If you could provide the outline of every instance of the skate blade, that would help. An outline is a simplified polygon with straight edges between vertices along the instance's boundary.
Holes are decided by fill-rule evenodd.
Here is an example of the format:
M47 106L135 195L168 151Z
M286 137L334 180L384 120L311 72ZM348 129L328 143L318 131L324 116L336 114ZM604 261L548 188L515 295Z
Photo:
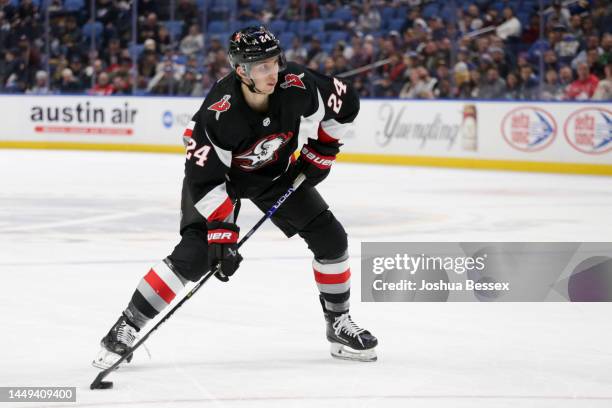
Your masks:
M104 348L102 348L96 357L92 362L92 366L99 369L103 370L107 369L113 365L117 361L122 357L120 355L109 351ZM116 370L123 365L123 363L116 367ZM128 362L132 359L129 357Z
M377 356L374 348L365 350L356 350L344 345L337 343L331 343L330 348L330 352L333 357L338 359L354 361L367 362L372 362L377 361Z

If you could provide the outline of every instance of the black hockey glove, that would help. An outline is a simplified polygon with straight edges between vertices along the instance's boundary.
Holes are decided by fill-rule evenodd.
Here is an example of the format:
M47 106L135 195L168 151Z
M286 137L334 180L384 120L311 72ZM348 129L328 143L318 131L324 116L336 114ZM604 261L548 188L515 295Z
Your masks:
M293 167L291 177L295 178L298 174L303 173L306 178L304 183L314 187L327 177L341 145L340 143L323 143L315 139L309 138L307 143L302 147L301 153Z
M240 229L236 224L223 222L210 222L208 225L208 259L209 265L212 270L216 270L219 265L221 269L214 275L220 280L224 282L228 281L230 276L232 276L238 268L243 258L238 252L237 247L237 243Z

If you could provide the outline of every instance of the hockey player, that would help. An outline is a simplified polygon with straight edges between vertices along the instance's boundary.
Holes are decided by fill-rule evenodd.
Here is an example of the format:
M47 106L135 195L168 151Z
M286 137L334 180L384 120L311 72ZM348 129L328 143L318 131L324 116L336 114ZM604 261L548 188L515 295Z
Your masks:
M92 364L99 368L108 368L122 355L130 353L138 333L147 322L163 311L189 281L196 282L211 268L221 267L215 277L227 282L240 265L242 258L236 249L240 230L235 223L241 198L249 199L264 212L288 189L298 174L304 174L307 180L283 203L271 220L288 238L296 234L304 239L314 256L312 264L326 323L326 335L331 345L332 357L364 361L375 361L377 340L371 333L355 324L349 315L350 273L346 232L315 188L328 174L341 145L340 140L359 111L359 100L353 89L345 82L316 73L296 64L286 63L278 39L264 27L248 27L234 33L230 38L229 59L233 72L215 84L184 132L186 158L181 207L180 241L171 254L150 269L140 282L125 310L101 342L102 349ZM298 148L298 132L302 116L319 122L317 138L309 138L296 161L293 154Z

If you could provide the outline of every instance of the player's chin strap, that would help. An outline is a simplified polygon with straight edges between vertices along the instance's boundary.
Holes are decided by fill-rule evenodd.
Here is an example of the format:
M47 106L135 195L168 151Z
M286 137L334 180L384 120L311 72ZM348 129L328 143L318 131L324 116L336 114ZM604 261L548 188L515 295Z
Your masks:
M243 68L248 77L249 81L250 82L246 82L241 78L243 77L236 72L238 71L235 71L236 75L240 81L242 83L247 86L250 92L257 94L264 94L263 92L256 88L254 80L250 77L249 71L245 65L243 65Z
M253 79L249 77L250 83L245 83L245 84L252 93L261 94L265 94L256 88L256 87Z

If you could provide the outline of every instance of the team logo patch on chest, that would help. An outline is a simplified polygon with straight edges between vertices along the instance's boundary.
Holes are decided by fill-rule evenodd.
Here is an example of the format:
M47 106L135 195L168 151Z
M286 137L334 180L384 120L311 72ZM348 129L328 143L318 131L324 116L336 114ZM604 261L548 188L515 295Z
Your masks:
M239 153L233 157L233 163L237 164L242 170L249 171L253 171L278 161L278 151L291 140L294 132L288 132L286 133L280 133L269 135L258 141L255 144L245 151Z
M281 83L280 87L283 89L286 89L293 86L303 89L306 89L304 84L302 80L304 73L299 73L301 74L286 74L285 77L285 82Z
M229 101L231 95L224 95L222 99L216 102L210 106L209 105L208 110L215 111L216 115L215 116L217 120L219 120L220 114L224 112L229 110L231 106L231 104Z

